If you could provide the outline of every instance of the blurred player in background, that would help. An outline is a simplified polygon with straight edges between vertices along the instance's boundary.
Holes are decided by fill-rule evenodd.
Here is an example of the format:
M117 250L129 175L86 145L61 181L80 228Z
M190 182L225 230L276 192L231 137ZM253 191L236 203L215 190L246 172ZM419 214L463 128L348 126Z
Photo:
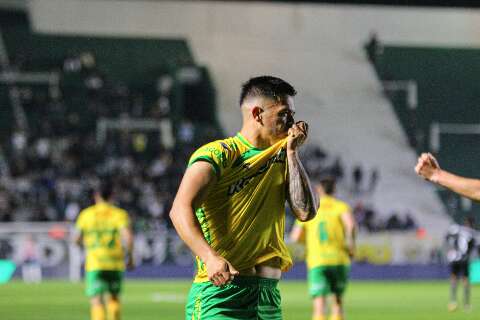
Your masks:
M343 305L343 297L348 281L350 266L350 260L355 251L355 234L356 230L355 223L350 207L345 203L336 199L333 195L335 191L335 179L330 177L323 177L317 189L320 195L320 206L315 218L307 222L296 222L290 234L290 240L294 242L306 241L306 259L308 271L309 292L313 300L313 320L327 320L327 297L332 296L330 320L344 320Z
M470 310L470 293L469 270L470 257L472 252L475 247L475 240L474 219L471 217L466 218L463 226L455 224L450 227L446 236L447 254L447 259L450 265L450 301L448 305L448 311L454 311L458 308L457 297L457 283L459 279L463 282L464 292L464 298L463 303L466 310Z
M33 235L31 234L27 234L23 241L22 251L23 257L22 269L22 277L25 282L30 283L37 283L41 282L42 278L42 274L41 265L40 265L38 248Z
M127 268L133 268L133 237L127 212L114 206L111 202L113 197L113 184L105 183L99 190L94 193L95 204L85 209L80 213L76 223L77 232L76 243L84 247L86 252L85 272L86 286L86 295L90 298L91 306L91 320L105 320L107 314L109 320L120 320L120 295L125 267L125 256L127 261ZM122 244L122 239L126 247L125 253Z
M307 138L308 127L305 122L294 122L294 112L293 97L296 93L293 87L281 79L269 76L262 76L251 79L243 85L240 102L243 123L241 131L234 137L216 141L200 147L192 156L176 196L170 215L177 232L197 257L197 272L188 297L186 312L186 320L257 319L282 319L281 308L281 299L277 284L282 272L291 268L292 261L284 241L285 215L285 203L287 199L296 217L303 221L314 218L317 208L317 200L298 154L298 149Z
M429 153L423 153L418 159L418 161L415 170L418 175L429 181L447 188L456 193L476 201L480 201L480 179L474 179L458 176L447 171L441 169L437 161L433 155Z

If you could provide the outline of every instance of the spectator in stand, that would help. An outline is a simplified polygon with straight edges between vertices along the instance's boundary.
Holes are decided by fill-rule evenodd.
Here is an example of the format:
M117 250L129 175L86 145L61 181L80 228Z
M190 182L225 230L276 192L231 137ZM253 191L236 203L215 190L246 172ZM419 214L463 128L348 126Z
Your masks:
M378 183L379 176L379 172L378 168L373 168L371 171L370 175L369 188L368 188L370 193L373 193Z
M412 215L408 212L407 213L405 219L404 229L407 230L413 230L417 228L417 225Z
M353 191L355 194L359 194L362 190L363 176L363 170L360 165L356 165L353 169L352 175L353 181Z
M377 62L378 56L382 54L383 50L383 48L378 39L377 33L375 32L371 32L369 39L365 45L364 44L365 51L366 49L367 56L370 62L375 65Z

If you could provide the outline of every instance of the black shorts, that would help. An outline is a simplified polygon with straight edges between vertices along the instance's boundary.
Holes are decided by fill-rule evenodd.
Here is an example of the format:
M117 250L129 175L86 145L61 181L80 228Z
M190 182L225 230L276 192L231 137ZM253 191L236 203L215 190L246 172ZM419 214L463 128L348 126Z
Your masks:
M459 261L457 262L453 262L450 264L451 274L457 276L457 277L462 276L469 277L469 263L465 261Z

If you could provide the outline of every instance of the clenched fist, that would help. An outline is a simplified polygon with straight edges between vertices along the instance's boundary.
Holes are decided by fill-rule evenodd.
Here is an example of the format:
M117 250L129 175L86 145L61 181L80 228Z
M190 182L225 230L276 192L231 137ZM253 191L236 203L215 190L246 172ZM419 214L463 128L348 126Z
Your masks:
M287 151L294 151L306 141L308 134L308 124L304 121L299 121L292 125L292 127L288 130L287 147Z
M418 160L415 170L418 175L429 181L436 183L438 179L436 179L441 169L438 162L432 154L428 153L422 153Z

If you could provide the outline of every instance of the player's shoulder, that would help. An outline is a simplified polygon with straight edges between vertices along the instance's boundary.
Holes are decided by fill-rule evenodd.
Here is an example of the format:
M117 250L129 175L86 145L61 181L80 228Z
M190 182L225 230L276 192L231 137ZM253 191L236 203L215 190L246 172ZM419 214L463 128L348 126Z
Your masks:
M201 151L206 152L213 152L214 154L223 152L234 152L238 150L238 144L236 141L235 137L227 137L229 138L220 139L213 141L207 143L199 147L195 152Z
M94 218L94 206L89 206L80 211L77 217L76 222L77 227L83 228L84 227L90 223Z
M351 209L350 205L346 202L340 199L336 198L333 199L335 205L341 213L348 212L346 211L351 211Z
M203 145L196 149L190 158L188 164L189 166L196 162L200 161L204 161L209 162L213 166L216 173L219 174L223 171L223 169L227 168L238 152L238 146L234 138L230 136L230 138L221 139L210 142Z
M124 209L114 204L110 203L108 205L110 209L110 211L117 215L128 215L127 211Z
M95 209L95 205L91 205L81 210L78 215L78 218L83 218L92 214L94 214L93 213Z

